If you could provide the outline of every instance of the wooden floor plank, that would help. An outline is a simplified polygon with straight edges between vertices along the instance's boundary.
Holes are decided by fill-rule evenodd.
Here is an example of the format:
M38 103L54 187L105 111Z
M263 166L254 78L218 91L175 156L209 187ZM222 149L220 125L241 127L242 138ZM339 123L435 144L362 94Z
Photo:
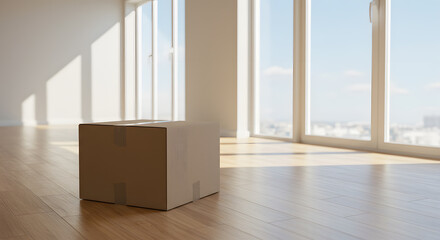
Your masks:
M424 227L435 230L440 228L440 218L430 216L422 214L416 211L412 211L403 209L396 205L393 207L385 205L380 202L361 200L353 198L345 197L337 197L339 198L328 199L328 201L350 207L358 209L365 212L372 213L382 216L388 217L392 219L398 220Z
M291 232L249 216L224 206L212 196L201 200L193 204L186 205L180 209L183 211L190 211L195 218L211 221L235 227L245 232L263 239L299 239L297 240L306 239L304 236Z
M285 221L280 221L272 223L272 224L282 228L296 233L301 234L311 239L334 240L354 240L359 238L353 236L318 224L302 219L296 218L297 219L292 219Z
M62 194L60 195L50 195L42 196L41 199L55 212L61 217L81 215L82 211L80 199L71 195L72 194Z
M81 235L68 224L65 220L54 213L39 213L35 214L23 215L19 217L20 221L26 230L27 233L34 239L58 239L75 240L84 239Z
M6 206L2 200L0 200L0 239L3 239L20 237L24 236L26 234L23 227L18 220L18 218L12 214L12 212Z
M232 195L221 193L218 194L210 198L216 200L221 205L255 218L265 222L271 222L290 219L294 216L260 205Z
M17 216L22 215L37 213L51 212L52 210L39 198L29 190L19 190L17 191L10 191L0 192L0 198L10 210L13 214Z
M63 217L78 233L86 239L113 239L117 240L122 239L141 239L131 232L120 225L116 224L102 216L91 214L83 214L85 215ZM150 238L143 237L148 240Z
M349 217L350 220L358 221L359 222L375 227L388 231L394 232L416 238L417 239L429 239L436 240L440 239L440 229L434 230L427 228L422 227L402 221L395 220L391 218L382 216L377 214L363 214L360 215Z
M440 200L432 199L422 199L420 200L416 200L412 203L419 204L429 206L436 208L440 208Z

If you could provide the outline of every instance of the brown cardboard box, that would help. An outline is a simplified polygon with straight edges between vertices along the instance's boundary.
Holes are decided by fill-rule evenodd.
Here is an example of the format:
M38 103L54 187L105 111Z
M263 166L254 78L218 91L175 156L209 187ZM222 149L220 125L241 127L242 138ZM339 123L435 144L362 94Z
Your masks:
M219 169L219 130L218 125L210 123L195 123L180 121L173 122L161 121L137 120L133 121L126 121L86 124L79 125L79 142L80 198L84 199L164 210L168 210L217 192L219 191L220 178Z

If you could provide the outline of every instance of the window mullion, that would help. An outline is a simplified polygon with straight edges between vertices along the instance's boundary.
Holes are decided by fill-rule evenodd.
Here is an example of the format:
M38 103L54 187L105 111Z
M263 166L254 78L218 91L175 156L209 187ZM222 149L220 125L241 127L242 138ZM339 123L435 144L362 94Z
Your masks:
M158 119L158 44L157 40L158 30L158 0L153 0L152 3L152 59L152 84L151 88L152 96L152 110L151 108L152 114L152 119Z

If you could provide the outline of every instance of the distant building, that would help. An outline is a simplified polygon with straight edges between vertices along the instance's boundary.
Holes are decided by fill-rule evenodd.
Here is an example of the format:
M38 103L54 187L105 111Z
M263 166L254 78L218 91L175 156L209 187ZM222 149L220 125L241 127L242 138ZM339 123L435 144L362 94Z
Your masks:
M440 115L434 115L430 116L424 116L423 123L424 121L424 127L427 128L432 128L436 127L440 128Z

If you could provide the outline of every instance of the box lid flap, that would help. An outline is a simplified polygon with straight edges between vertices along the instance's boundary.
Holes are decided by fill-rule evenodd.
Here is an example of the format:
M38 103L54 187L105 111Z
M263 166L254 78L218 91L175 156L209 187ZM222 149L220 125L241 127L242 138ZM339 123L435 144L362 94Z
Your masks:
M156 120L155 120L129 120L125 121L117 121L105 122L91 123L79 124L82 125L90 125L107 126L128 127L147 127L164 128L185 127L190 127L194 125L200 124L204 124L201 122L196 122L198 123L193 122L181 121ZM205 123L208 124L213 124L211 123Z

